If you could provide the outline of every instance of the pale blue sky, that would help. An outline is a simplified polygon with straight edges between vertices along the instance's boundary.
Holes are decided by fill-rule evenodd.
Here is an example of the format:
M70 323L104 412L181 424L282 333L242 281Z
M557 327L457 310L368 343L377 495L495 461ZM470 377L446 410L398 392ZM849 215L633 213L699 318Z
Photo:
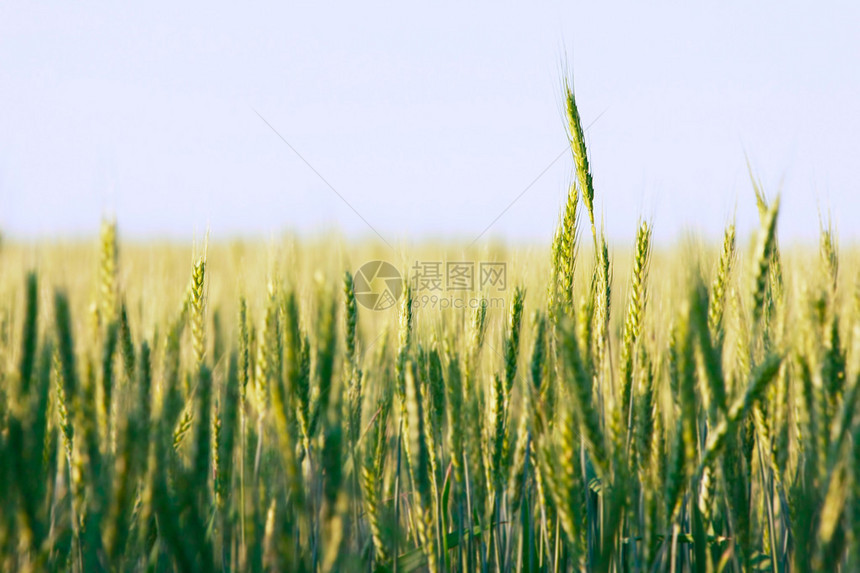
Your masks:
M782 189L781 236L785 239L815 239L819 209L832 211L843 241L860 239L860 176L857 169L860 140L860 10L855 3L730 2L558 3L537 5L436 3L433 8L394 3L301 4L233 7L212 2L156 3L120 8L114 2L43 5L9 1L0 6L0 229L17 237L95 233L102 213L116 212L124 236L189 238L209 226L215 239L244 234L268 236L286 229L308 232L336 227L352 237L372 232L254 113L258 110L387 241L428 236L475 238L566 146L560 86L564 67L572 71L584 123L596 121L588 133L597 197L613 240L631 241L640 215L652 219L658 240L672 240L690 228L715 238L736 210L740 226L749 230L757 217L744 159L747 154L770 194ZM571 160L564 156L487 233L513 240L549 240L570 176Z

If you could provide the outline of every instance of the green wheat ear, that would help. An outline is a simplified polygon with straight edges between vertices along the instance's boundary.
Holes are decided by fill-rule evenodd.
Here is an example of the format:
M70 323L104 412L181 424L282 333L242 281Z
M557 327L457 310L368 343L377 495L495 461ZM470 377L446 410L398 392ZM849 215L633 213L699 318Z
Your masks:
M725 230L716 274L712 284L708 313L708 326L712 337L721 341L723 337L723 318L725 311L726 293L730 285L731 274L736 252L735 227L732 223Z
M117 230L115 219L103 219L100 233L99 286L99 308L101 324L106 325L116 319L117 307L117 285L118 263Z
M595 264L596 282L595 305L593 337L594 368L598 375L602 375L602 368L604 367L608 342L611 307L612 283L612 266L605 234L601 231Z
M134 380L136 369L135 345L132 337L132 333L125 301L122 301L120 308L119 328L120 346L125 374L128 381Z
M417 491L416 530L431 573L437 571L436 543L433 522L433 510L434 506L430 466L430 454L426 438L424 406L414 365L410 360L407 364L405 373L406 393L406 408L408 424L408 440L410 445L406 450L413 479L413 488Z
M401 301L399 316L399 343L395 365L398 393L402 401L406 391L405 384L405 372L406 364L411 350L413 333L413 295L411 285L409 281L404 281L403 293Z
M61 370L61 388L67 405L75 406L78 387L78 376L75 350L72 332L72 325L68 298L64 291L56 291L54 299L54 306L58 348Z
M507 422L505 406L506 396L503 380L499 375L495 373L491 387L491 394L489 418L489 448L488 482L494 491L498 491L501 485L504 449L507 431Z
M322 425L320 421L328 415L328 410L331 403L332 389L334 381L334 366L336 357L338 336L337 319L338 309L337 300L328 292L322 290L318 292L319 304L317 316L316 348L314 373L316 378L316 399L312 407L310 431L314 435ZM339 393L335 393L339 399Z
M216 499L219 506L225 509L232 489L231 485L233 473L233 459L234 447L238 433L241 404L241 383L239 375L238 357L234 351L229 356L227 377L223 390L223 402L224 406L223 423L217 443L217 456L220 462L217 466L216 485Z
M248 384L252 379L251 357L253 353L250 335L250 320L248 316L247 299L242 295L239 304L239 369L240 397L243 404L245 403Z
M607 444L600 422L600 416L593 399L591 377L584 368L578 343L572 325L568 323L563 325L561 353L570 379L570 397L576 412L581 433L598 477L605 479L609 474Z
M345 311L345 347L347 362L351 364L356 360L356 337L358 317L353 277L349 271L344 272L343 288Z
M520 335L525 296L525 290L518 286L515 288L510 307L508 329L504 344L505 366L505 393L508 395L513 387L517 372L520 342Z
M19 391L22 396L28 396L36 358L38 331L38 279L35 271L27 274L26 285L26 293L25 314L21 354L19 369L19 381L20 387Z
M347 415L350 444L354 447L358 440L361 424L363 395L362 382L363 374L359 366L359 360L356 349L357 345L356 341L358 316L352 275L347 271L344 276L344 283L343 287L345 311L345 348L346 354L344 362L345 376L347 380Z
M584 131L571 82L565 80L564 85L566 100L566 108L568 119L568 133L573 154L577 181L584 202L588 213L595 245L597 245L597 238L594 213L594 191L592 177L586 148Z
M450 341L446 341L444 350L448 366L445 382L447 409L448 435L447 443L451 456L451 460L454 466L455 474L458 483L462 483L463 475L462 458L458 453L463 451L465 435L463 413L465 408L464 401L464 390L462 382L460 358L456 348Z
M572 314L574 279L576 261L578 232L577 223L579 192L575 184L570 186L563 214L553 241L552 278L548 291L549 301L549 306L553 316L560 312L567 315Z
M377 404L376 412L370 434L371 440L367 442L362 470L362 484L363 502L373 542L375 559L379 563L384 563L388 561L389 550L386 541L386 534L383 529L383 506L381 500L382 479L384 474L388 443L387 427L391 404L391 393L384 393Z
M205 318L205 294L204 287L206 262L204 257L200 257L193 266L190 296L192 345L194 350L195 361L198 366L203 364L206 346L204 322Z
M641 333L646 302L647 286L647 275L651 249L651 227L643 220L638 229L629 294L628 307L622 336L621 367L622 398L620 404L625 414L625 421L629 418L632 407L631 399L632 393L634 348Z
M838 247L832 226L832 223L828 221L826 228L822 222L820 237L820 254L824 273L827 278L831 292L835 292L837 287L839 266Z
M759 327L763 312L766 289L768 285L768 273L770 269L776 242L776 225L779 208L779 197L764 213L754 253L754 262L752 284L751 288L752 294L752 323L754 331Z

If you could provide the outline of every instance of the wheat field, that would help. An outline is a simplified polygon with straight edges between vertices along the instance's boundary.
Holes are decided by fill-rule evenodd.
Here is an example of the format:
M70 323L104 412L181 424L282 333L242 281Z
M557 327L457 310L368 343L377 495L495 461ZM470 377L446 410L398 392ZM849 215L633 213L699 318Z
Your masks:
M781 249L777 237L779 201L753 180L749 196L757 204L761 225L751 237L738 237L730 224L720 244L694 243L652 249L652 224L642 220L633 245L609 246L597 213L589 159L574 93L565 87L574 176L550 246L423 244L395 249L335 237L179 245L121 241L116 221L105 220L98 242L0 242L0 568L5 571L391 571L615 572L860 571L860 421L856 413L860 368L860 292L856 255L840 252L834 231L822 224L818 249ZM427 297L426 284L411 279L413 264L456 260L505 264L505 288L467 288L444 302ZM388 309L374 310L364 305L364 262L389 260L403 276Z

